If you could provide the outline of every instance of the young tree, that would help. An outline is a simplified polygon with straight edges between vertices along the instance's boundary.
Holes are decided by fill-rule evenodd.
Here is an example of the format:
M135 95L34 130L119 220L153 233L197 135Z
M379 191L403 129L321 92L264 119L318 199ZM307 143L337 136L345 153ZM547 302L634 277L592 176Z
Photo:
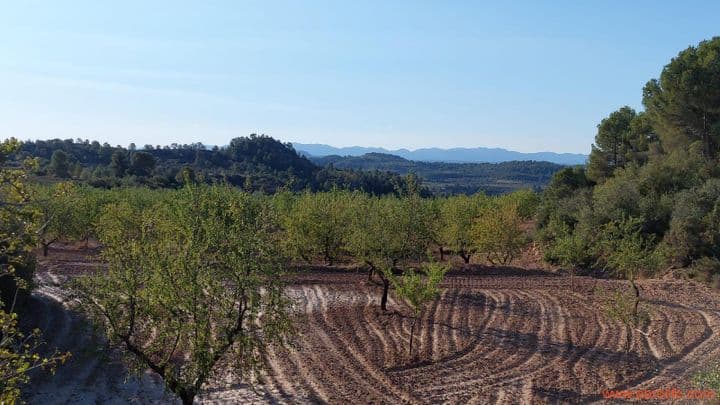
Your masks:
M409 345L409 356L412 357L413 342L415 326L423 310L427 304L436 298L439 293L439 286L450 267L436 263L427 263L422 266L420 271L409 270L399 276L395 276L392 272L387 272L386 275L391 281L395 289L395 294L403 300L410 308L413 312L413 320L411 326Z
M517 207L515 203L508 202L494 205L483 210L475 222L472 230L474 242L478 252L485 255L486 259L493 265L499 264L506 265L512 261L528 243L528 238L522 228L522 220L517 211Z
M107 210L101 221L100 239L104 246L103 256L109 268L105 271L78 279L74 289L82 309L105 330L111 342L125 349L129 362L137 369L149 368L161 376L169 390L178 395L184 404L190 404L211 376L219 362L228 362L230 371L242 379L261 370L262 356L268 345L285 343L292 333L288 302L282 284L281 273L284 266L276 236L272 231L276 222L267 206L249 196L224 187L188 186L160 205L140 212L125 204L122 209Z
M637 299L633 292L625 290L616 290L611 293L603 292L601 296L604 301L603 306L607 316L623 324L626 329L626 342L625 349L626 353L630 352L632 339L633 330L637 330L643 333L639 328L642 323L648 319L648 314L644 311L639 310L637 306Z
M615 317L626 323L628 329L627 344L629 349L632 327L636 327L644 317L639 310L639 305L641 301L641 293L636 281L640 273L651 271L657 266L657 259L652 250L652 241L643 236L640 227L642 220L635 218L630 218L623 221L613 221L606 226L601 237L601 241L606 267L617 275L628 280L633 293L633 298L630 306L626 296L616 296L614 307L619 308Z

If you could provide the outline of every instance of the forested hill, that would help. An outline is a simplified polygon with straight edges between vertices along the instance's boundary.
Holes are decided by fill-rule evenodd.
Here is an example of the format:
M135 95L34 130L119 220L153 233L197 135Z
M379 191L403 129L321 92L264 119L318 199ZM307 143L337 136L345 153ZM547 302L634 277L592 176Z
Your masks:
M509 162L494 164L427 163L411 161L395 156L375 153L357 157L330 156L310 159L301 155L288 143L283 143L268 136L254 135L232 139L227 146L208 148L201 144L160 146L144 145L141 149L132 144L127 148L86 140L53 140L24 142L15 157L17 162L29 156L38 158L39 166L35 174L41 177L78 180L99 187L110 187L132 185L167 188L178 187L189 179L207 182L226 182L250 191L273 192L282 189L297 191L308 189L315 191L329 190L333 188L360 190L377 195L395 193L407 187L406 175L417 174L425 191L440 194L474 193L482 190L489 194L497 194L522 188L542 188L562 166L546 162Z
M497 163L451 163L411 161L398 156L380 153L370 153L360 156L335 156L313 157L309 158L315 163L321 166L340 169L373 170L388 171L402 175L414 173L422 179L424 185L433 193L444 194L473 193L479 191L483 191L489 194L498 194L522 188L532 188L536 189L544 187L553 175L565 166L548 162L528 161L516 161Z
M232 139L228 146L207 148L201 144L160 146L146 145L138 149L133 143L127 148L86 140L55 140L23 142L20 151L13 157L17 163L27 157L38 157L39 166L35 173L39 177L77 180L99 187L111 187L127 185L139 185L164 188L180 187L186 181L220 182L229 183L249 191L273 192L282 189L297 191L308 189L315 191L329 190L335 188L359 190L378 195L398 192L406 187L406 179L390 172L349 170L319 167L304 157L299 155L290 144L283 143L268 136L254 135Z

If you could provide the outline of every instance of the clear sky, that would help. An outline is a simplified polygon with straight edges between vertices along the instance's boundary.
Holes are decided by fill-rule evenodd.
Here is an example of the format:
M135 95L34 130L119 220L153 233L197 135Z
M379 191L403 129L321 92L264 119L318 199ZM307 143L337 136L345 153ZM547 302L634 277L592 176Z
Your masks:
M679 50L720 33L720 1L443 1L159 1L16 1L6 1L0 8L0 138L14 136L23 139L86 138L124 145L184 143L226 144L232 137L262 132L285 141L396 148L497 146L520 151L589 152L598 121L623 104L641 108L641 89Z

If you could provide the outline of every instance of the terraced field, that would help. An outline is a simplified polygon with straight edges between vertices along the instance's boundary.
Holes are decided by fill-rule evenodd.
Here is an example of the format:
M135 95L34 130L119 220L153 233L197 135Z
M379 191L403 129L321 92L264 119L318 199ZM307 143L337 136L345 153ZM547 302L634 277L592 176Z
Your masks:
M303 272L294 277L288 291L296 299L299 333L295 349L273 350L268 356L269 373L260 379L255 391L235 381L215 381L201 399L210 403L236 402L423 403L542 403L603 401L601 392L606 389L689 388L689 376L713 359L720 359L720 298L701 285L675 281L646 281L640 284L651 320L639 330L631 331L631 351L625 352L627 328L604 317L596 290L623 287L622 282L563 277L535 271L480 269L448 276L440 297L428 308L419 322L417 357L410 359L407 352L410 324L409 311L391 298L388 314L378 310L379 287L368 283L365 274L336 270ZM92 256L55 251L39 273L42 319L51 345L79 353L54 379L44 378L33 384L29 402L59 403L76 401L78 395L87 401L156 403L171 401L151 374L125 384L124 369L113 357L87 353L99 340L89 336L81 320L56 302L62 300L64 279L92 264Z

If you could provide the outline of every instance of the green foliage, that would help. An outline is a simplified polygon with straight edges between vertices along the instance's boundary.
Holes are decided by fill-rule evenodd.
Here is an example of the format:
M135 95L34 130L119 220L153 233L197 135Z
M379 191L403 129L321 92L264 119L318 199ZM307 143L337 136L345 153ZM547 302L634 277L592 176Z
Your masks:
M483 208L490 204L490 199L482 194L477 194L472 196L466 196L462 195L448 198L440 201L440 218L437 222L438 226L439 240L442 246L448 248L453 252L460 255L466 262L469 262L471 255L476 252L476 248L473 238L471 225L478 216Z
M613 175L614 171L632 164L644 164L648 157L651 144L657 142L657 138L644 113L637 113L631 108L626 106L612 113L599 124L597 133L588 164L588 177L598 183Z
M370 265L376 269L391 269L400 261L413 260L419 260L425 257L432 240L432 227L430 221L431 215L426 215L429 208L417 195L404 198L358 196L355 201L348 245L349 250L356 259Z
M702 185L679 193L675 196L675 202L670 223L670 227L663 243L672 253L672 259L674 263L685 265L702 258L720 258L720 179L710 179Z
M35 212L28 204L33 194L26 185L27 171L35 167L35 161L26 161L23 167L10 168L5 166L8 155L17 151L20 145L18 141L12 138L0 142L0 277L3 299L0 305L0 403L14 403L20 399L21 387L29 381L29 371L36 369L44 369L53 372L58 364L62 363L69 357L69 353L61 353L55 352L46 357L39 354L38 349L41 343L41 332L37 329L28 334L23 333L18 326L18 319L15 311L18 294L30 288L35 261L31 251L35 243Z
M21 392L21 387L30 381L30 371L37 369L42 369L54 374L57 366L64 363L70 357L70 353L60 353L56 351L49 356L42 356L37 352L42 343L40 330L36 329L28 334L23 333L18 326L18 318L16 313L0 311L0 403L7 404L13 404L20 400Z
M641 274L652 274L658 267L658 257L652 249L653 243L652 238L645 237L641 231L641 221L635 217L624 220L611 222L602 229L599 243L602 250L606 268L615 274L632 281L636 279Z
M705 158L715 158L720 143L720 37L715 37L710 40L700 42L698 46L691 46L681 52L664 67L659 79L648 82L643 91L643 103L653 126L659 133L664 147L668 150L686 148L693 142L700 143Z
M376 170L396 173L402 176L412 173L423 179L424 186L432 193L438 195L450 195L463 194L470 195L482 192L491 195L498 195L524 189L538 189L545 186L554 173L564 167L550 162L530 161L516 161L496 163L458 163L411 161L397 156L379 153L369 153L362 156L328 156L311 158L314 163L329 168L372 171Z
M43 249L43 255L47 255L49 246L56 242L78 236L82 232L76 228L77 223L76 218L78 213L77 209L80 199L75 184L68 182L61 182L48 187L36 187L32 204L36 212L36 226L38 239Z
M647 311L638 310L636 313L636 298L633 292L629 289L622 289L615 289L610 292L606 291L600 291L599 294L602 301L605 314L610 318L630 327L638 327L644 322L650 319Z
M32 197L32 191L27 185L27 174L35 165L35 161L30 160L25 162L22 167L6 167L7 156L14 152L20 147L20 143L13 138L0 142L0 274L13 274L19 269L30 270L13 278L11 282L6 279L2 293L4 297L14 296L18 287L28 286L32 279L32 266L27 265L32 259L32 249L36 241L36 222L37 214L28 203Z
M720 288L720 260L709 257L701 257L693 262L686 272L686 278L708 283L715 288Z
M308 261L316 257L322 257L328 265L332 265L343 253L346 248L351 219L354 196L347 192L334 191L326 193L304 193L296 199L287 213L283 218L283 227L285 231L284 243L288 252L293 258Z
M132 174L139 176L147 176L151 174L155 167L156 163L155 159L150 153L144 152L137 152L132 155L131 161L131 165L130 169Z
M584 248L589 257L582 259L584 266L600 266L625 277L635 277L640 272L650 273L659 268L682 267L719 259L720 240L720 171L717 162L720 134L720 36L683 51L664 68L659 79L650 81L644 91L645 112L637 113L625 106L600 122L595 144L588 166L588 174L584 179L580 171L562 170L551 182L544 193L538 216L538 235L546 250L546 258L551 261L577 261L570 250L575 246Z
M127 155L123 150L118 150L112 153L111 160L109 167L113 172L115 177L123 177L128 169L129 165Z
M483 210L472 226L473 239L478 253L483 254L488 261L493 265L497 264L506 265L512 261L528 243L528 238L522 227L522 219L518 212L518 205L511 201L493 205Z
M498 197L498 204L510 204L515 205L518 215L524 220L529 220L534 218L537 212L540 202L540 198L538 194L529 189L522 189Z
M425 306L439 295L439 286L448 270L449 266L436 263L427 263L422 266L420 271L416 271L412 270L403 272L400 276L395 276L392 272L386 271L386 275L390 280L395 289L395 294L403 300L410 308L413 312L413 322L411 326L411 334L409 344L409 355L412 356L413 341L415 325L419 317Z
M54 175L60 178L66 178L70 177L69 169L70 170L67 154L61 150L57 150L53 152L50 163L50 169Z
M545 259L552 263L558 264L573 272L579 268L584 268L591 265L593 259L590 248L587 240L578 233L574 233L566 232L564 236L557 237L552 245L545 250Z
M702 389L710 389L720 393L720 364L715 364L695 374L692 379L693 383L697 386Z
M250 192L272 193L283 189L297 192L307 189L315 191L329 191L337 188L347 190L358 190L377 195L392 194L406 187L405 179L392 172L343 170L330 167L318 167L295 151L292 145L283 143L267 136L253 134L248 137L233 138L227 147L214 147L210 149L199 143L187 145L174 144L163 147L147 145L143 150L127 149L85 140L57 139L22 143L20 150L11 156L12 160L19 162L26 156L38 157L44 164L35 171L38 175L55 174L52 165L44 163L51 160L53 154L64 156L69 170L68 175L96 187L107 188L126 186L146 186L154 188L178 188L185 184L187 175L195 182L231 184Z
M207 380L218 362L227 362L239 378L244 378L262 368L262 353L268 344L283 344L292 334L288 303L281 280L284 264L275 231L277 222L268 206L246 194L224 187L189 186L172 194L165 202L141 210L125 202L107 207L100 220L100 239L104 246L102 255L108 266L107 270L77 279L74 289L80 308L105 330L111 341L124 349L130 364L139 369L150 368L162 376L168 388L189 404Z
M395 289L395 294L403 300L410 308L416 317L420 315L425 305L437 297L439 293L439 286L450 267L450 266L437 263L425 263L419 271L412 270L404 272L399 276L395 276L391 273L388 274Z
M637 330L643 324L649 321L649 313L639 307L640 299L638 290L634 283L632 285L634 292L626 289L616 289L611 292L603 291L599 291L600 298L606 315L610 318L623 324L626 328L626 352L629 352L631 347L631 341L633 330Z

